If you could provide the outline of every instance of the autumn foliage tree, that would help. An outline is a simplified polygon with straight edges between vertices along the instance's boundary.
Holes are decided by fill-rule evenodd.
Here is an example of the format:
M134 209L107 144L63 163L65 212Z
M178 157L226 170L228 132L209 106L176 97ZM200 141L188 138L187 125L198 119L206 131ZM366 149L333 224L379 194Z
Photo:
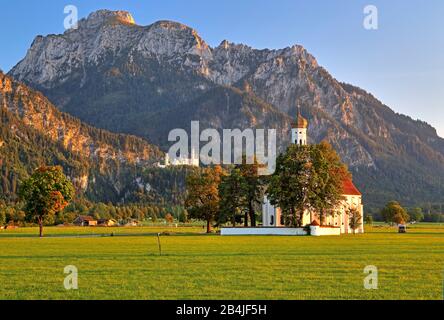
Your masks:
M20 198L25 202L26 219L32 221L37 221L39 228L39 236L43 237L43 225L45 220L53 219L54 215L64 209L72 199L74 195L74 187L67 177L64 175L62 167L58 166L44 166L35 170L31 177L24 181L21 185L19 191Z
M408 221L409 221L410 217L406 211L398 202L394 201L391 201L382 209L381 214L386 223L391 223L402 224Z
M314 178L315 195L312 201L312 206L315 211L319 213L320 224L324 225L327 216L336 214L333 210L343 199L343 181L347 179L351 179L351 175L346 166L341 160L339 156L330 144L323 140L320 144L316 145L310 146L311 152L310 152L314 170Z
M323 224L327 214L334 214L333 210L343 198L343 180L351 176L347 168L341 161L334 149L326 142L322 142L317 145L290 145L286 152L280 155L277 159L275 172L270 179L270 183L267 192L269 198L272 204L280 207L283 213L286 225L298 227L302 226L302 218L305 211L318 212L321 224Z
M220 199L219 194L219 184L224 173L220 166L214 166L195 171L188 175L186 181L187 197L185 203L188 212L192 218L201 219L207 222L207 233L211 233L211 225L216 219L219 212L219 203Z
M170 224L172 224L174 221L174 217L169 213L167 213L165 217L166 222Z

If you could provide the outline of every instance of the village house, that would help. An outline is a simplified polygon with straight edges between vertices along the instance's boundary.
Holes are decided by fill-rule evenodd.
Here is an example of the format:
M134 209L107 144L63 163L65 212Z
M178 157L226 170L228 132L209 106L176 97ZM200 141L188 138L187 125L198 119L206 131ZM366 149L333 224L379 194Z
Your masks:
M129 219L124 225L126 227L135 227L139 226L140 222L137 220L133 219Z
M79 216L73 221L73 223L74 225L79 226L97 226L98 222L98 221L93 218L94 217L83 215Z
M118 222L116 220L112 219L98 219L97 221L97 225L99 226L103 226L108 227L117 226L118 224Z

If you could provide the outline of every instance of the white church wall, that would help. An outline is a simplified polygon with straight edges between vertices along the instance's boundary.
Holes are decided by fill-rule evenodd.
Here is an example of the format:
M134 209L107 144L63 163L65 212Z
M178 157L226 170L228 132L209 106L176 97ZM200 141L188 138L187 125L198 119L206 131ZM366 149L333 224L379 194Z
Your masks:
M271 204L267 197L268 196L264 196L264 200L262 206L262 225L265 227L278 227L282 226L281 221L281 212L280 208L278 208L272 205Z
M337 227L326 227L314 226L310 226L311 234L313 236L321 236L336 235L340 235L341 233L341 228Z
M302 228L291 228L273 227L269 228L265 227L255 228L249 228L221 228L221 235L225 236L232 235L271 235L294 236L298 236L307 235L307 231Z
M305 210L303 215L302 218L302 225L310 225L315 219L316 216L314 212L310 212L309 210Z

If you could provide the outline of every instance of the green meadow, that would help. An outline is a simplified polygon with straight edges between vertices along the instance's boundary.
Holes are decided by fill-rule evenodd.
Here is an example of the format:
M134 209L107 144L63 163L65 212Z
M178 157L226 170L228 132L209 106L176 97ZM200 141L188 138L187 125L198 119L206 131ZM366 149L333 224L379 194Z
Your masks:
M444 249L444 226L431 224L421 224L410 227L407 234L398 234L394 228L381 226L367 227L366 234L323 237L248 236L231 237L204 234L201 226L175 228L164 226L128 228L79 228L57 227L45 228L46 238L38 239L36 228L25 228L13 230L0 230L0 299L396 299L443 299ZM65 276L64 267L72 264L78 268L78 290L66 290L63 284ZM364 268L369 265L378 267L378 290L368 290L364 289ZM161 233L162 255L159 255L157 233Z

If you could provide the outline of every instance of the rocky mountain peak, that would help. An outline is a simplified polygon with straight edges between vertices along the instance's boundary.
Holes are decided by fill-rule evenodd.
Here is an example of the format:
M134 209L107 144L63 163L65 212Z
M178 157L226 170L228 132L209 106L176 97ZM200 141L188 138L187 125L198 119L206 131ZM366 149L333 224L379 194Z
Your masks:
M81 24L84 24L89 27L96 27L104 24L113 23L118 23L130 25L135 25L135 20L129 12L125 11L98 10L90 14L86 19L82 19Z
M225 39L226 40L224 40L220 43L218 47L221 48L225 49L226 50L230 47L230 43L229 41Z
M289 70L294 66L305 68L317 69L316 60L301 46L294 46L278 50L258 50L243 44L230 43L225 39L217 48L211 48L200 36L196 30L184 24L175 21L161 20L147 26L138 26L129 12L121 11L100 10L90 14L87 18L80 20L78 30L69 30L62 35L37 36L25 58L9 72L18 80L34 84L39 89L49 88L64 83L72 74L82 75L81 85L86 81L87 75L84 71L91 67L96 68L103 61L109 61L111 55L115 61L122 59L132 64L135 59L154 60L164 65L168 64L175 68L190 70L197 73L218 84L232 85L246 76L255 73L257 78L263 78L278 70ZM289 106L287 101L282 108L289 110Z
M186 31L190 31L194 30L190 27L186 25L175 21L167 20L160 20L150 25L150 28L154 29L158 28L162 29L175 30L181 31L179 30Z
M196 30L184 24L175 21L161 20L163 21L158 21L149 26L148 25L148 30L142 38L142 44L147 41L161 47L160 50L165 52L163 53L172 54L185 53L183 50L188 51L187 53L192 53L205 55L204 50L207 54L210 50L210 48L200 36Z

